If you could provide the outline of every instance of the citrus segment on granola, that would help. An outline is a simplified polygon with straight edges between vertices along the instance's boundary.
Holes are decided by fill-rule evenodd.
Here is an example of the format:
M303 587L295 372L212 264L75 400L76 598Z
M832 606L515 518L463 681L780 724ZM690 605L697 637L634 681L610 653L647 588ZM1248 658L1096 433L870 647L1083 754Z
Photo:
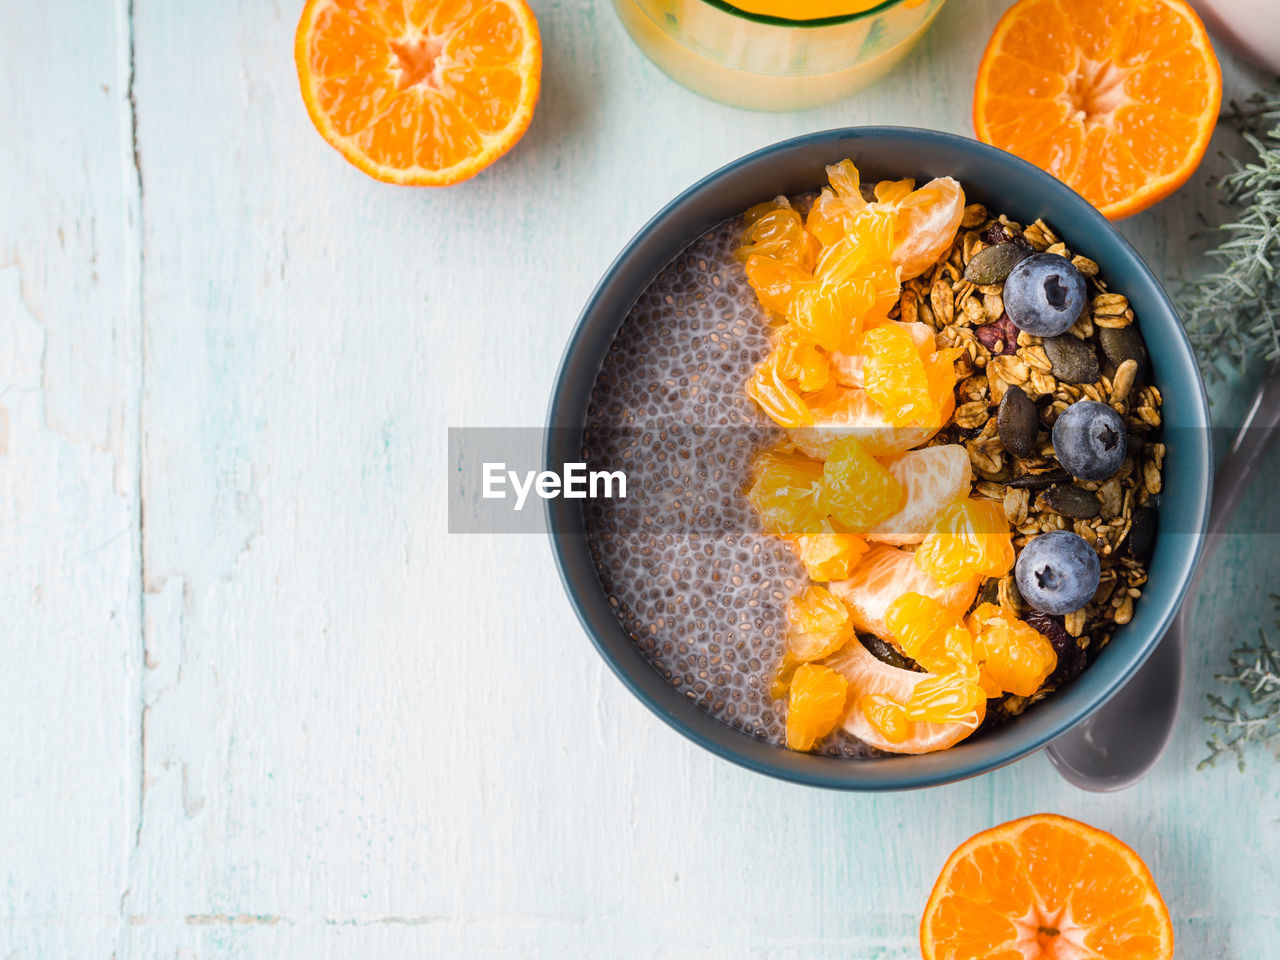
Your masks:
M859 560L869 550L865 538L854 534L840 533L819 533L810 535L798 535L795 540L798 556L810 579L819 583L841 580L849 577Z

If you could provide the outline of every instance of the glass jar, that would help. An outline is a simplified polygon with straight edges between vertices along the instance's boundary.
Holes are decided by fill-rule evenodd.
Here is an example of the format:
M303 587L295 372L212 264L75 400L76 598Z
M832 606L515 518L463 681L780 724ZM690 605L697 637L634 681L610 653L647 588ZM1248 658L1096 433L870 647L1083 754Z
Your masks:
M881 77L901 61L932 22L945 0L887 0L876 5L873 0L741 0L741 6L755 11L844 9L857 11L811 19L788 19L762 12L751 12L718 0L612 0L620 18L635 42L656 65L678 82L700 94L734 106L763 110L783 110L810 107L844 98Z

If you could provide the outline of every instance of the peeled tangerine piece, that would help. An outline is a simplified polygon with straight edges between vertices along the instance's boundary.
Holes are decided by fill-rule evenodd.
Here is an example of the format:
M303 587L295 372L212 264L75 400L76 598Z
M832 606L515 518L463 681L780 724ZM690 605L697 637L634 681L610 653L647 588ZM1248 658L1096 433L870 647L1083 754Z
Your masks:
M795 660L806 661L818 660L833 653L853 638L854 632L849 613L841 601L821 586L810 585L800 594L789 601L786 610L788 624L787 637L787 654Z
M848 437L835 443L823 469L825 494L832 520L851 532L861 532L869 529L901 509L905 496L903 488L888 470L866 451L856 438Z
M848 679L848 708L841 723L846 732L872 746L887 752L906 754L926 753L949 748L971 734L985 718L986 699L980 695L975 701L972 690L962 686L970 681L946 683L950 679L893 667L877 659L859 642L851 642L826 662ZM880 705L897 719L892 725L876 712ZM956 716L960 719L935 721L925 716Z
M810 751L816 743L834 730L845 710L848 681L842 674L824 666L806 663L797 669L791 681L786 718L786 743L791 750Z
M972 468L967 450L959 444L948 444L910 451L883 463L893 477L907 493L902 508L866 532L869 540L898 544L921 543L944 509L969 493L972 480Z
M735 253L740 260L746 261L753 255L767 256L812 272L820 244L805 230L799 213L792 208L784 196L751 208L744 215L747 224L741 244Z
M798 384L792 382L784 375L787 358L781 350L774 350L755 370L746 387L746 394L759 405L763 412L783 428L797 428L813 424L815 420L810 408L798 390Z
M934 598L908 591L896 599L886 611L885 618L893 639L905 654L931 673L943 674L976 672L973 637L959 622L959 617Z
M763 529L767 532L794 535L821 532L830 529L826 519L829 512L824 483L823 464L805 457L770 451L759 456L753 465L753 482L746 495L749 502L759 515Z
M909 700L905 704L907 721L922 721L932 723L953 723L962 724L973 717L985 714L987 696L975 679L955 674L928 677L916 685Z
M902 595L911 592L929 597L939 602L948 611L948 620L955 623L973 603L980 582L976 577L945 588L917 567L911 552L885 544L872 544L848 579L829 583L827 588L845 603L857 630L870 633L885 640L894 640L893 634L885 618L890 605Z
M832 376L838 384L845 386L865 387L863 371L864 357L860 352L846 353L838 351L832 353L829 360ZM901 329L909 337L919 353L923 356L935 352L935 333L929 325L921 322L904 323L897 321L888 321L885 325Z
M978 683L989 698L1005 692L1028 698L1037 691L1057 666L1057 656L1049 640L1008 610L990 603L980 604L970 616L966 626L934 599L909 592L897 599L885 614L895 641L904 653L931 673L960 676Z
M940 422L940 404L934 397L923 357L909 334L899 326L886 324L864 332L859 352L863 356L862 373L864 388L873 401L880 407L888 421L896 426L928 426Z
M983 673L1003 690L1022 697L1032 696L1057 667L1057 655L1050 641L1031 626L1003 608L990 603L982 603L969 616L969 627L975 638L975 655L982 664Z
M805 337L828 351L835 351L847 344L860 328L860 317L868 308L869 301L854 284L807 281L797 285L786 312L788 322L802 332Z
M888 298L876 315L885 320L900 290L900 270L892 260L900 224L897 216L892 210L865 204L861 211L843 216L843 233L824 245L815 263L815 276L834 281L855 280L860 284L869 283L867 290L874 290L878 298Z
M801 535L794 538L800 559L810 579L821 583L848 578L860 559L869 550L865 538L854 534L820 533L809 535Z
M851 160L846 159L836 164L828 166L826 170L831 187L823 189L811 205L806 221L806 229L824 245L835 244L851 231L856 218L867 208L869 202L862 197L859 171Z
M797 390L808 393L822 390L829 382L830 369L827 357L816 345L807 338L803 330L789 324L780 328L775 344L774 353L779 376L795 384Z
M785 316L801 284L813 281L811 273L797 264L760 254L751 254L743 265L748 281L766 310Z
M773 351L756 368L745 390L766 415L785 428L797 427L815 422L804 394L822 391L829 383L829 360L804 331L792 324L786 324L779 330Z
M954 408L954 387L957 380L954 361L964 352L959 348L935 349L932 343L919 347L903 324L884 324L864 333L859 350L863 357L861 372L864 388L888 421L898 427L936 427L946 419Z
M820 393L804 401L809 420L807 424L787 424L791 441L805 453L818 459L827 459L837 442L846 437L855 436L868 453L877 456L892 456L903 453L926 442L940 429L940 425L916 427L896 427L887 420L883 412L861 388L829 387ZM943 420L949 417L954 407L953 396L950 405L943 404Z
M1001 504L990 500L970 499L957 500L941 513L915 554L915 565L943 585L969 580L974 577L1003 577L1013 565L1015 559L1009 525Z
M965 196L959 183L950 176L932 180L897 202L898 221L895 235L896 243L893 254L893 262L902 268L901 279L905 281L921 275L945 255L952 245L964 214Z
M960 184L951 177L934 179L915 191L911 180L879 183L875 188L876 202L870 205L862 196L859 172L850 160L826 168L832 188L823 190L811 206L806 223L807 231L824 245L832 245L854 230L856 222L868 213L896 213L892 262L901 268L901 281L919 276L940 259L953 243L963 217L965 198Z

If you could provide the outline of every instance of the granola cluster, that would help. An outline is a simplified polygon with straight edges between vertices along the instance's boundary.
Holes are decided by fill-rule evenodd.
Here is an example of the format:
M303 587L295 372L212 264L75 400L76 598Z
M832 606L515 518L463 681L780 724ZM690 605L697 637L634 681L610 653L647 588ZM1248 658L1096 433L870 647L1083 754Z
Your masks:
M1096 262L1070 251L1042 219L1025 227L1003 216L993 217L982 204L969 204L949 257L918 278L905 282L894 318L927 323L936 331L938 346L958 346L965 351L957 362L956 410L951 427L933 439L932 444L963 443L977 478L973 494L1000 502L1015 531L1015 545L1019 550L1038 534L1055 530L1071 530L1096 547L1102 568L1100 584L1090 604L1060 619L1038 615L1042 627L1063 629L1081 652L1075 663L1064 663L1056 682L1073 677L1110 639L1116 626L1130 622L1147 577L1146 562L1154 534L1155 513L1150 500L1161 492L1164 444L1159 441L1162 396L1148 378L1146 350L1137 331L1134 312L1125 296L1109 291ZM1004 311L1002 282L983 284L966 278L966 268L981 250L1009 241L1068 258L1090 283L1091 302L1065 336L1052 343L1016 328ZM1117 474L1101 482L1073 480L1055 460L1050 432L1058 416L1079 399L1106 403L1122 415L1129 437L1129 453ZM1018 388L1035 404L1037 418L1026 456L1013 456L1001 438L997 412L1009 388ZM1010 574L985 586L988 598L1023 614L1030 613ZM1011 697L1003 706L1014 714L1027 703ZM1032 700L1045 696L1057 684L1048 684Z

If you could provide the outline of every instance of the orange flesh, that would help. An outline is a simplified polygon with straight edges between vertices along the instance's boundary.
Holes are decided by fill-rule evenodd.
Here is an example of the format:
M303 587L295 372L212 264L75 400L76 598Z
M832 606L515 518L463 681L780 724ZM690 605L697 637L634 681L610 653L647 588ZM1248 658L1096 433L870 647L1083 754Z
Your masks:
M523 0L440 0L400 4L386 0L308 0L300 19L295 44L295 58L304 101L316 130L354 165L379 180L410 185L447 185L467 178L492 163L519 140L532 117L540 82L541 46L535 18Z
M979 139L1014 153L1055 175L1113 219L1132 215L1164 198L1189 178L1204 155L1217 118L1221 97L1221 72L1204 27L1192 9L1182 0L1021 0L998 23L979 68L974 104L974 125Z
M1004 824L970 838L951 855L933 889L920 926L921 950L925 960L1166 960L1173 956L1173 934L1169 914L1148 868L1131 848L1103 831L1061 816L1041 814Z

